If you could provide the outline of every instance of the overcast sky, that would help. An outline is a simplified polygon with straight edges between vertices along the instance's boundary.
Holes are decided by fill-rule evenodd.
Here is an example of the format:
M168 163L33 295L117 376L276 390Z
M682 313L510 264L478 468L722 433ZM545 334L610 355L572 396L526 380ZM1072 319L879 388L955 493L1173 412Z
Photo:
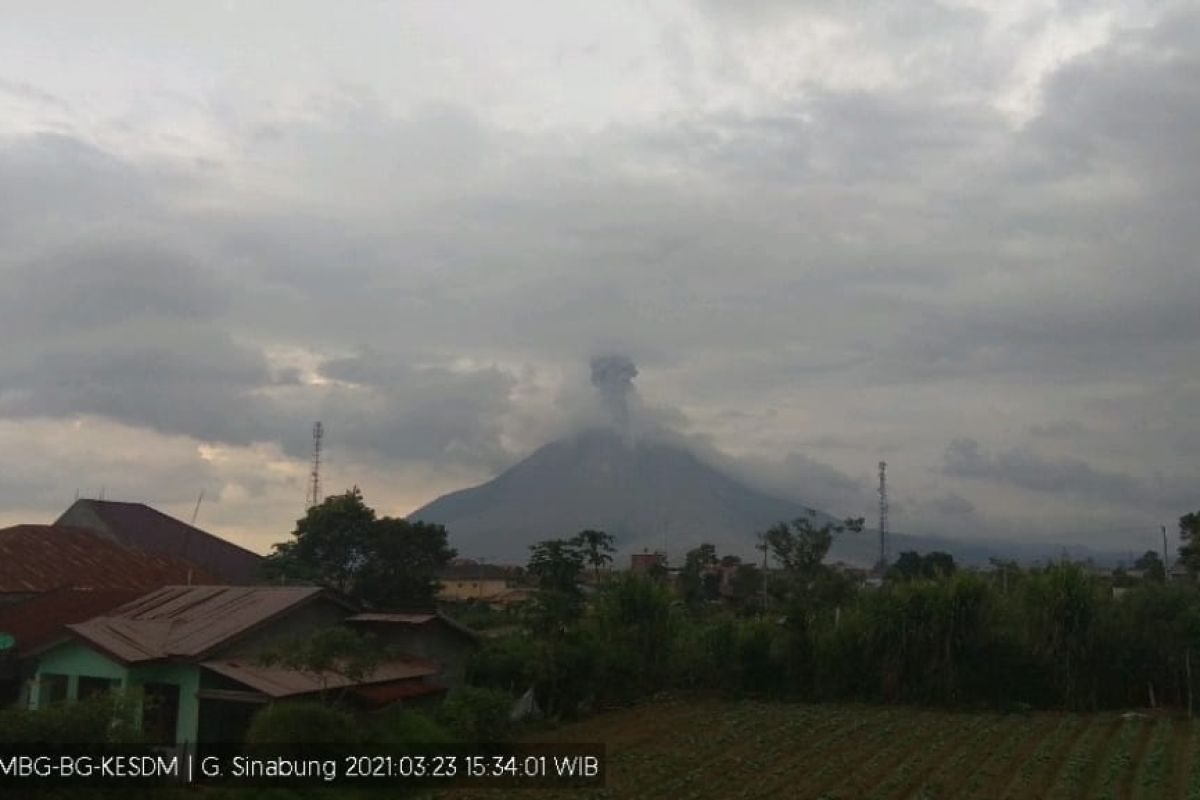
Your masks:
M303 511L312 421L326 424L326 491L358 484L381 513L404 514L443 492L480 482L572 426L590 395L588 358L602 352L636 360L640 401L730 469L837 515L875 516L875 462L888 460L893 529L967 536L1039 537L1140 551L1200 500L1200 11L1190 2L717 2L448 3L48 2L6 5L0 54L0 524L49 521L80 495L144 501L187 519L202 488L199 524L261 551L285 537Z

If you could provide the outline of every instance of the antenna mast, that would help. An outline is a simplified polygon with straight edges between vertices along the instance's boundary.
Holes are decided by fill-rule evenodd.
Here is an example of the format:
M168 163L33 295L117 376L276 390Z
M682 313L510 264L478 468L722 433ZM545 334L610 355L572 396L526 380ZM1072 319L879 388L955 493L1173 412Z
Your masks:
M879 498L879 519L880 553L879 565L881 570L886 569L889 558L888 543L888 504L886 482L886 462L880 460L878 464L879 486L878 490Z
M200 492L192 515L189 524L194 525L197 518L201 503L204 497L204 489L202 488Z
M324 433L322 423L318 420L312 427L313 445L313 451L312 466L310 476L310 485L307 498L306 508L311 508L321 503L320 466L321 444Z

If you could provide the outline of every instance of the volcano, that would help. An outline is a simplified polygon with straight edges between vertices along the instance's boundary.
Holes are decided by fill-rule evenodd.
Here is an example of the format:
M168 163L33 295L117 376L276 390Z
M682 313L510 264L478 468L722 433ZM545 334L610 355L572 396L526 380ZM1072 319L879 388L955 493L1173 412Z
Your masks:
M464 557L516 562L527 560L529 545L548 538L566 538L588 527L613 534L619 553L666 549L673 561L680 561L684 552L706 541L715 545L720 553L754 557L755 534L778 522L808 515L817 525L833 519L804 505L770 496L746 486L705 463L684 447L651 439L630 442L611 429L593 429L547 444L485 484L442 496L409 515L409 519L442 524L449 530L450 543Z

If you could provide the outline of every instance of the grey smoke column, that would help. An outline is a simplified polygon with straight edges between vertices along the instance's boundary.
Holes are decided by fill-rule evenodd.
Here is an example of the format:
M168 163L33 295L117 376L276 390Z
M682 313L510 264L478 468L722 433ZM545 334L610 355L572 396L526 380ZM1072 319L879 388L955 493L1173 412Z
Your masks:
M603 402L618 430L624 433L628 432L629 415L628 396L633 390L633 379L639 374L636 367L629 357L619 355L598 356L591 360L591 381L600 393Z

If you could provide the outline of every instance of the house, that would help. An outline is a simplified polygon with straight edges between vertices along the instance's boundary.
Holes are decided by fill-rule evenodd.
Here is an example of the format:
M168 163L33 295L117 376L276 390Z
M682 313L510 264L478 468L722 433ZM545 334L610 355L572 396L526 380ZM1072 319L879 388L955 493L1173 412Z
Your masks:
M111 688L139 689L143 696L141 727L158 743L183 745L201 742L228 742L240 738L257 708L278 699L312 696L328 688L341 689L365 706L443 695L447 688L441 681L447 660L460 654L450 638L469 639L469 632L445 632L449 622L417 619L381 622L390 629L390 640L408 647L405 655L390 659L354 685L336 672L319 675L260 663L259 655L275 643L353 619L359 610L340 596L318 587L166 586L100 616L66 626L67 635L41 647L36 670L24 691L26 706L33 709L58 701L72 701ZM448 665L451 681L458 679L465 661Z
M520 576L520 569L462 559L456 559L438 574L439 585L438 599L444 601L486 600L504 593Z
M660 552L645 552L631 554L630 571L635 573L644 574L667 569L667 559L665 554Z
M479 646L480 638L478 634L439 612L402 613L368 612L353 615L344 620L353 628L372 635L387 649L442 665L437 681L449 690L458 689L465 681L466 664L472 652Z
M214 578L195 566L163 556L128 548L81 529L44 525L19 525L0 530L0 633L9 645L0 654L0 708L17 702L20 688L36 668L29 654L63 632L64 626L98 616L165 584L212 583Z
M127 589L84 589L64 588L41 594L18 603L0 607L0 634L6 646L0 652L0 709L17 703L21 687L32 675L36 668L36 660L24 654L35 652L47 643L61 636L66 625L79 622L107 612L143 594L145 590Z
M1180 582L1184 583L1191 582L1195 582L1195 576L1190 572L1185 564L1181 561L1177 561L1170 568L1167 573L1168 579L1172 582Z
M249 585L257 582L262 556L140 503L81 499L76 501L56 520L55 525L85 529L112 541L144 552L157 554L187 562L217 577L219 583L230 585Z
M24 601L44 593L68 587L83 589L139 589L144 592L168 583L211 582L212 576L200 568L177 559L124 546L87 530L54 525L17 525L0 530L0 607Z

